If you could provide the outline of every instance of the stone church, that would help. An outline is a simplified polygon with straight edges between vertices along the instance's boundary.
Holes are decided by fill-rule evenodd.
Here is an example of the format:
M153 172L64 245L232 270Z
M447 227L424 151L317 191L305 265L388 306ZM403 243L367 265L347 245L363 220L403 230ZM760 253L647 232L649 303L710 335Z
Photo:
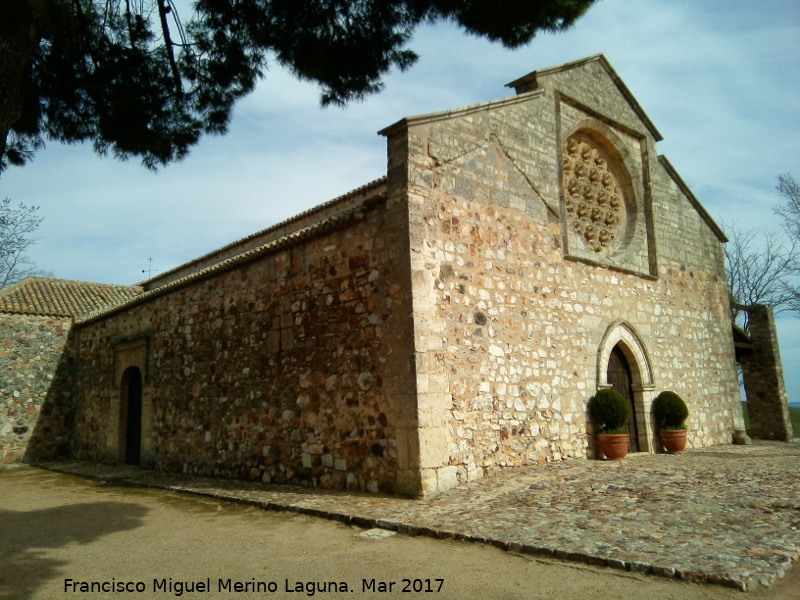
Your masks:
M662 136L606 59L600 54L573 63L535 71L509 84L516 95L474 106L403 119L381 131L388 141L387 176L129 289L86 285L107 295L95 311L73 310L74 323L60 325L63 352L38 400L49 424L39 427L77 459L133 463L165 471L417 496L429 495L509 467L596 456L593 427L587 414L587 401L600 388L615 386L629 399L633 408L632 452L659 451L650 403L661 390L676 390L688 403L690 447L731 443L735 431L744 430L723 254L724 234L655 145ZM28 310L28 319L66 320L43 309Z

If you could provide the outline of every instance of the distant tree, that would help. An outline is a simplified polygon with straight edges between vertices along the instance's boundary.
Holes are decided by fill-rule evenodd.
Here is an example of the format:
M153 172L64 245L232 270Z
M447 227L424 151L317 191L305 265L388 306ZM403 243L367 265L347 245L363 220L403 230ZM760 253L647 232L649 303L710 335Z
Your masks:
M528 42L540 31L561 31L572 25L596 0L196 0L192 18L185 23L178 18L175 0L0 0L0 79L4 88L0 101L0 167L27 162L46 139L67 142L91 141L99 154L110 152L118 158L138 157L151 169L183 158L204 133L225 133L235 101L250 92L266 70L268 57L300 78L321 85L323 104L343 104L381 89L381 79L391 68L406 69L418 58L407 46L417 25L452 20L471 33L515 48Z
M784 204L775 208L774 211L777 215L783 218L783 228L789 237L795 239L800 238L800 186L791 175L789 172L779 176L777 188L780 196L784 198L785 202Z
M21 204L13 207L9 198L0 201L0 289L31 275L42 274L33 264L26 255L26 251L35 241L32 235L39 226L43 219L37 215L38 207Z
M739 231L735 226L729 227L731 238L725 249L726 263L728 274L733 317L741 322L745 327L749 325L746 312L736 307L759 303L772 306L776 314L788 312L800 317L800 187L789 173L778 177L777 192L786 201L773 211L783 219L781 232Z

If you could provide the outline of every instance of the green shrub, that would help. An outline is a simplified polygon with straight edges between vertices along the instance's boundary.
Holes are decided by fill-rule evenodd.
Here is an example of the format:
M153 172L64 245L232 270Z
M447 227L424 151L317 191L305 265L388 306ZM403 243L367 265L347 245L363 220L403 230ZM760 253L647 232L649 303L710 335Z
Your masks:
M669 430L676 430L685 429L685 422L689 414L686 404L677 393L670 391L663 391L655 398L653 406L653 413L656 420L662 429Z
M627 424L631 416L631 409L628 403L619 392L611 388L599 390L594 397L590 399L589 408L590 415L595 424L599 426L601 433L628 433Z

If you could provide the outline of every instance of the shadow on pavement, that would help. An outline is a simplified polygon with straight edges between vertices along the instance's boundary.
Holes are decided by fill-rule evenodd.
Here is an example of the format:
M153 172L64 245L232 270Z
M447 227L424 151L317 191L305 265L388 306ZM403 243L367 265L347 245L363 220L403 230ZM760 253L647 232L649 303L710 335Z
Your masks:
M108 534L134 529L141 526L148 509L137 504L112 502L83 503L26 511L9 510L0 508L0 587L0 600L26 600L45 582L63 575L60 569L65 562L47 557L48 550L74 544L85 544Z

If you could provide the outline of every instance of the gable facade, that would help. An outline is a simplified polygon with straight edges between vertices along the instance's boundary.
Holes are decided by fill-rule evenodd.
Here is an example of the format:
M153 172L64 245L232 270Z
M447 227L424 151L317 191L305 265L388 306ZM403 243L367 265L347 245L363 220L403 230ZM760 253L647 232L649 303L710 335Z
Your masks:
M635 450L658 452L650 403L661 390L672 389L690 405L690 446L730 443L734 430L743 429L722 248L725 237L668 162L657 154L658 132L603 56L529 74L512 84L518 95L477 106L402 120L384 130L388 147L387 177L145 283L142 296L76 323L73 452L79 458L135 463L171 471L417 496L433 494L505 467L598 456L586 405L595 391L608 386L611 356L627 370L635 413ZM128 426L134 413L140 428Z
M687 400L691 414L690 439L694 446L729 443L733 429L742 428L729 316L721 232L656 150L657 133L614 76L602 55L575 64L529 76L517 97L452 113L405 120L383 131L390 138L390 167L406 175L410 214L417 373L421 425L421 463L424 489L443 489L501 467L596 455L593 428L586 415L587 402L596 390L606 386L610 351L618 346L631 366L638 450L653 452L658 449L650 403L660 390L673 389Z

